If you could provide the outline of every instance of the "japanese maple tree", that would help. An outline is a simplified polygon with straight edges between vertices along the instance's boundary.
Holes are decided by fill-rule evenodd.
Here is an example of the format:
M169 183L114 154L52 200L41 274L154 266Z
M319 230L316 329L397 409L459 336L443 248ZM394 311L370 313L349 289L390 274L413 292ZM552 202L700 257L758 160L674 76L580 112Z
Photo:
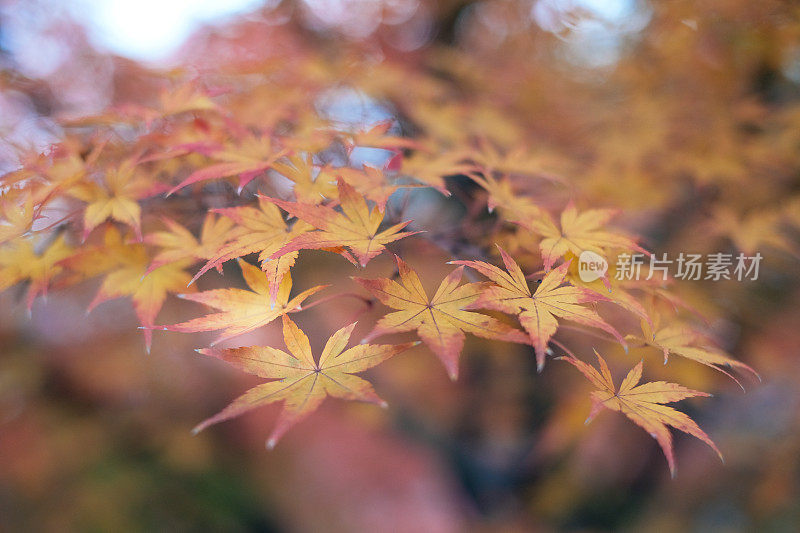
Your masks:
M97 279L99 287L87 310L101 309L106 300L127 297L137 314L145 348L169 346L173 332L196 335L199 353L269 381L251 388L218 414L197 425L198 431L266 404L281 403L280 417L266 443L271 449L286 431L316 410L326 397L382 404L380 386L356 375L389 360L419 354L439 360L452 381L473 364L468 346L500 346L495 350L523 350L540 374L527 379L544 381L561 360L577 368L596 389L589 393L577 379L565 378L559 389L585 398L590 420L604 409L623 414L655 438L674 474L676 461L669 426L697 437L723 456L712 440L686 413L666 404L709 394L644 374L657 364L672 365L675 356L719 371L738 381L757 372L724 350L707 331L708 313L695 310L669 277L629 279L614 275L613 266L594 279L582 278L579 268L583 251L611 260L621 254L649 256L657 243L637 238L639 204L667 209L686 200L668 184L647 177L653 165L682 176L694 150L683 147L683 157L662 157L663 146L689 142L670 131L641 132L635 161L628 161L630 137L623 117L586 116L561 127L546 104L530 101L526 89L538 79L532 67L512 68L463 51L432 48L413 53L377 53L367 45L330 50L312 40L286 39L286 53L240 54L226 62L212 56L195 58L196 71L150 72L155 90L144 90L137 102L117 102L98 115L61 120L60 140L42 152L19 151L20 165L0 178L0 288L25 287L28 310L38 297ZM729 238L737 250L752 253L763 244L793 252L781 229L797 211L786 205L780 212L752 213L743 223L722 208L706 221L713 235ZM689 181L698 187L743 172L703 160ZM284 344L240 346L272 323L282 323ZM342 118L334 108L349 98L359 99L370 112ZM594 121L607 127L587 145L572 145L574 132L592 131ZM158 318L166 300L183 299L181 319ZM338 324L299 322L309 308L325 313ZM355 319L338 310L346 298L365 304ZM658 114L659 110L634 94L631 112ZM618 387L601 352L619 368L632 368ZM312 350L307 331L325 329L323 350ZM306 275L326 255L342 264ZM603 95L575 89L582 102ZM590 364L595 344L599 370ZM445 274L429 276L432 263ZM647 186L636 189L637 171ZM747 154L762 164L764 154ZM349 288L336 293L326 285ZM720 195L739 194L720 187Z

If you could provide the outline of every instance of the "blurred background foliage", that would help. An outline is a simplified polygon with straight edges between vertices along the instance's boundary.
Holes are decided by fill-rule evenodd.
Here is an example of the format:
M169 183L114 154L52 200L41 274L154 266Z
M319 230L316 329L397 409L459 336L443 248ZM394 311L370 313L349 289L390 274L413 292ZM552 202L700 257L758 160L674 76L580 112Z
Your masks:
M648 249L666 252L760 251L765 257L758 282L683 282L675 286L681 296L715 320L709 326L735 356L758 369L764 380L743 394L732 382L683 361L670 361L670 373L651 363L649 373L716 393L713 399L687 407L727 457L723 466L699 443L677 435L678 478L671 481L659 450L646 433L609 412L584 427L590 401L574 371L554 362L541 376L525 348L476 340L467 345L462 379L452 384L429 356L415 350L376 369L372 380L392 407L388 412L332 402L291 432L274 452L266 453L262 441L277 412L267 408L193 437L189 430L252 382L244 375L194 354L197 338L178 335L157 339L152 355L144 355L135 316L127 303L113 301L83 318L94 288L78 285L36 301L29 319L18 291L0 293L0 526L5 530L137 531L154 529L248 531L457 531L464 530L795 531L800 520L800 320L796 242L800 223L800 7L789 1L500 0L431 2L416 0L326 0L242 2L222 20L190 6L192 25L171 19L147 26L169 2L144 3L119 24L134 35L127 49L103 31L95 2L0 1L0 170L14 170L20 150L40 151L62 136L61 121L124 104L151 104L165 79L194 73L223 81L225 70L291 69L296 57L317 57L300 65L319 69L319 80L339 78L336 96L317 104L338 119L374 122L389 115L449 140L472 132L507 146L525 138L541 171L569 177L572 196L623 209L623 223L641 234ZM316 346L362 304L341 300L334 314L317 307L298 318ZM352 274L345 264L322 253L308 252L315 257L294 271L298 287ZM440 279L446 254L432 245L406 261L429 268L423 279ZM161 48L138 49L134 46L171 25L176 29ZM346 96L351 83L379 95L377 107ZM273 324L247 339L280 345L279 325ZM422 203L414 219L446 222L442 212ZM268 112L272 97L267 88L248 104L254 112ZM160 324L180 321L179 305L170 300L159 317ZM368 267L367 277L391 270L384 256ZM587 354L592 342L576 335L569 346ZM423 92L433 108L408 105ZM632 357L619 353L616 360L629 367Z

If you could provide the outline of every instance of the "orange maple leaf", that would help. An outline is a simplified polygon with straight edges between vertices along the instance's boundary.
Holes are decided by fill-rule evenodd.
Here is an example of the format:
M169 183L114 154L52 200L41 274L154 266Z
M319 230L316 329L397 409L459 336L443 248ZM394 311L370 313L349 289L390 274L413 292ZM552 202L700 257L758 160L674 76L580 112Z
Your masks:
M412 149L424 149L421 143L411 138L387 135L394 123L392 119L379 122L370 128L360 131L354 133L348 134L345 145L349 151L356 147L362 147L377 148L389 150Z
M270 285L267 276L255 266L240 259L239 263L245 281L252 291L237 289L217 289L191 294L178 295L182 298L200 303L218 310L218 312L177 324L159 327L167 331L192 332L223 330L223 334L210 344L214 345L225 340L254 330L269 323L285 313L301 310L302 301L327 286L317 286L302 292L290 300L292 281L290 272L284 276L274 301L270 297Z
M238 187L239 192L258 175L272 167L277 160L287 154L287 149L277 149L269 137L258 137L252 136L244 139L239 146L213 153L212 157L220 162L193 172L179 184L168 191L167 196L189 185L203 181L238 175L240 177Z
M709 223L712 234L725 236L730 239L737 249L748 255L753 255L766 248L773 248L789 254L796 258L800 258L797 247L784 229L784 214L771 208L753 211L743 214L727 207L721 207L715 210L713 219Z
M627 335L627 339L662 351L665 365L670 354L677 355L715 369L728 376L743 388L739 380L726 370L732 368L749 372L759 379L759 374L749 365L731 358L720 349L709 346L705 336L685 325L679 323L661 327L659 314L652 313L654 322L653 327L645 321L641 321L642 336Z
M163 265L186 259L212 259L219 248L232 237L240 235L241 231L232 230L234 223L230 218L218 217L212 213L208 213L203 224L199 240L184 226L167 217L162 218L169 231L154 232L144 236L144 242L162 248L159 252L155 255L148 269L148 273Z
M601 228L619 212L613 209L590 209L579 213L571 201L561 214L559 228L546 211L540 211L540 216L530 216L523 218L513 218L514 222L542 236L540 247L545 270L549 270L556 261L568 252L578 256L584 251L591 251L602 254L607 251L617 249L632 250L647 254L648 252L637 244L633 239L621 233L606 230Z
M590 365L572 356L560 358L575 366L598 390L591 393L592 408L586 422L588 423L604 408L619 412L644 429L659 443L666 457L673 478L676 472L671 433L668 428L669 426L694 436L708 444L718 455L723 460L722 454L714 443L687 414L663 404L676 402L691 397L709 397L709 394L687 388L677 384L661 381L638 384L641 378L643 365L641 361L629 372L617 390L614 385L612 376L604 359L595 351L599 364L599 371Z
M137 201L152 195L160 190L160 185L152 183L151 179L137 171L135 157L124 161L116 168L107 171L104 176L104 182L100 184L92 182L79 184L70 189L70 194L86 202L83 220L84 224L84 229L82 237L85 240L92 230L106 220L111 219L129 226L135 231L137 239L141 240L141 207Z
M210 92L199 87L191 83L187 83L170 90L165 90L161 92L159 100L160 102L160 116L167 116L194 111L212 110L217 109L217 104L212 101Z
M337 194L336 182L329 168L325 167L319 168L313 164L313 155L309 153L303 157L298 155L288 156L288 162L278 161L273 164L273 169L293 182L293 190L296 201L307 203L317 204L329 198L336 198Z
M131 243L113 226L109 226L104 235L104 241L101 245L88 246L61 263L80 276L89 277L106 274L96 295L88 307L87 312L91 311L100 304L108 300L123 297L130 297L144 334L146 351L150 351L154 321L168 294L185 290L190 276L185 269L192 261L185 259L165 264L154 269L148 269L150 259L143 243Z
M400 188L415 188L419 186L415 184L410 184L392 183L387 177L383 170L366 163L362 165L362 169L357 169L349 167L341 167L334 169L337 176L343 181L354 188L366 198L373 201L381 211L385 211L385 206L390 196Z
M378 230L384 217L384 211L377 207L370 209L365 199L351 186L342 180L338 180L339 197L342 213L338 212L329 206L291 202L275 199L270 200L292 215L320 230L299 235L274 253L271 258L276 259L285 254L303 249L324 249L349 248L363 267L384 250L386 244L420 232L401 232L411 221L406 221L392 226L379 233Z
M608 269L605 275L592 281L582 280L579 268L579 258L568 252L565 259L571 261L567 276L567 280L570 284L586 288L607 297L610 301L635 314L649 323L653 322L647 310L630 291L630 289L642 290L646 291L652 289L658 290L660 285L656 286L657 280L649 283L645 280L616 280L616 266L613 262L608 265Z
M475 172L467 172L468 177L482 187L488 193L487 208L492 213L497 207L501 210L504 217L509 220L522 225L527 221L537 220L547 213L527 196L516 189L509 178L498 179L490 174L482 175Z
M193 429L197 433L210 425L236 417L255 408L283 400L283 408L276 425L266 442L270 450L289 429L318 408L327 396L343 399L374 403L385 407L385 402L379 398L368 381L353 375L373 367L393 356L419 343L409 343L394 345L374 345L362 344L345 350L356 322L335 332L327 342L317 363L314 358L308 337L284 314L283 319L283 334L288 353L275 348L263 346L243 347L223 350L201 349L199 353L221 359L248 373L261 377L274 380L257 386L249 390L216 415L204 421Z
M25 281L29 282L26 300L27 309L30 310L35 299L40 294L47 294L48 286L53 278L63 270L60 262L72 254L73 250L66 242L62 234L52 242L40 253L36 252L37 245L44 241L40 238L32 238L16 239L0 245L0 292L19 282Z
M477 167L486 177L497 173L505 175L512 175L542 178L549 181L562 183L565 181L555 172L556 168L563 166L563 161L553 154L547 151L532 152L529 146L523 144L509 150L500 150L496 145L483 137L479 141L479 150L471 156Z
M278 258L271 259L272 254L295 238L313 229L311 226L299 220L289 227L279 209L267 200L259 197L259 207L246 206L213 210L236 223L236 227L227 236L230 240L220 245L210 257L208 262L202 267L192 279L191 284L211 268L219 268L224 262L253 253L258 252L262 270L266 273L270 287L271 302L275 300L281 281L294 264L298 254L296 251L285 254Z
M439 154L431 154L426 152L418 151L409 156L400 156L400 170L402 174L410 177L424 184L434 188L446 196L450 196L451 192L447 189L444 177L465 174L473 170L475 166L463 162L466 154L459 152L447 152Z
M458 360L464 344L466 332L485 338L530 344L526 334L492 317L466 310L466 307L477 300L484 284L470 283L459 286L463 272L463 267L457 268L444 279L432 298L428 297L417 274L399 257L395 256L400 278L400 283L390 279L374 279L354 278L354 280L366 288L385 305L398 310L381 318L366 339L371 339L384 334L416 330L420 338L441 360L453 380L458 378Z
M32 196L28 195L23 201L18 201L14 198L9 199L10 194L0 195L0 244L4 243L25 235L31 228L35 219L37 218L39 209L35 209Z
M517 315L523 327L529 334L536 353L537 367L540 372L544 365L548 342L558 329L559 324L557 318L565 319L587 326L601 329L613 335L621 344L626 345L624 340L617 330L601 318L596 311L581 304L609 300L605 297L588 289L564 284L569 263L565 263L546 274L535 291L531 291L527 281L519 266L503 249L498 246L507 272L491 264L480 261L453 261L452 264L459 264L473 268L497 284L484 289L480 297L471 307L490 309Z

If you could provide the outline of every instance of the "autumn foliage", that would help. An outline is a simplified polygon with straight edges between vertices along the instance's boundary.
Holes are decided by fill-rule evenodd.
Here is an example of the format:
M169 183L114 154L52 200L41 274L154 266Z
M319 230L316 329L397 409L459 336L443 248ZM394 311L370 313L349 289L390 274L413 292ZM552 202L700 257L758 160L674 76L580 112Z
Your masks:
M479 355L489 359L504 351L530 359L538 372L525 380L558 379L559 402L581 397L588 422L604 410L620 413L656 440L674 476L673 428L703 441L722 459L723 453L684 409L687 404L700 411L708 394L689 387L758 386L758 370L730 353L711 325L725 308L711 301L712 284L648 275L649 254L698 250L777 254L776 271L795 272L798 197L788 198L792 174L798 167L797 108L760 101L739 79L758 70L757 59L701 38L722 30L712 27L691 31L677 7L653 7L653 32L599 84L559 74L557 66L525 52L552 43L546 35L509 31L499 54L476 20L470 52L437 44L404 54L387 48L378 61L373 53L386 44L342 45L331 50L291 26L241 22L240 32L264 30L281 45L271 52L247 53L260 48L246 39L184 52L196 68L166 72L141 69L141 92L93 116L59 116L61 139L44 151L18 149L19 166L0 177L0 289L19 292L19 305L27 308L54 291L95 290L87 309L97 314L108 299L127 298L138 319L144 357L160 357L178 334L193 335L199 358L214 358L265 380L195 427L195 433L269 403L282 405L274 429L264 428L269 449L327 398L368 402L392 409L361 373L412 351L438 361L438 370L456 381ZM598 279L585 281L579 273L580 254L588 250L609 259L610 270ZM641 253L646 259L639 279L616 277L612 257ZM242 345L269 324L281 324L284 344ZM298 277L329 254L339 262L336 268ZM166 301L184 299L176 322L160 314ZM699 80L673 58L679 52L693 58L692 68L708 78ZM325 321L296 323L313 308L329 317ZM313 346L311 328L324 330L325 345ZM740 300L743 287L730 280L726 288ZM609 367L628 373L616 384ZM720 377L695 378L709 367ZM786 146L775 159L768 146ZM514 10L501 14L513 26ZM764 137L747 140L752 129Z

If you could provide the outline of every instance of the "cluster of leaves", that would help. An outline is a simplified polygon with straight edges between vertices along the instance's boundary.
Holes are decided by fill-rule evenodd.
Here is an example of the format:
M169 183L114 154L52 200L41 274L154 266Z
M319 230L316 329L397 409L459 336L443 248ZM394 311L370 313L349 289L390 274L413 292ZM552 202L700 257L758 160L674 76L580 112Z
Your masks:
M471 101L445 80L389 61L360 70L344 68L352 59L309 54L287 64L268 59L259 65L195 80L165 80L161 98L145 105L118 106L101 115L65 122L64 140L43 153L21 153L22 167L3 176L0 189L0 287L27 286L26 307L49 290L103 278L89 310L111 298L130 298L150 351L153 331L222 332L211 346L281 319L287 352L268 346L197 350L269 381L252 389L196 429L233 417L266 403L283 402L283 412L268 442L269 447L328 396L382 404L369 382L355 376L415 344L369 344L374 338L387 334L414 332L455 381L467 333L487 339L529 345L539 371L557 350L594 385L592 417L602 407L621 412L655 437L675 472L669 425L715 445L688 416L663 404L706 394L660 380L639 385L643 363L637 363L617 390L602 356L599 373L557 339L557 331L572 328L603 343L609 351L635 344L658 356L677 355L733 376L733 371L755 372L714 345L670 283L658 280L620 281L610 275L589 283L579 277L575 258L586 249L610 257L621 252L646 252L634 237L608 226L618 211L562 201L581 185L558 158L548 158L529 148L513 115L491 104L491 99ZM354 323L334 333L316 360L306 336L289 317L325 286L309 287L293 295L292 269L308 249L338 254L359 270L388 249L397 246L396 274L382 279L352 278L373 298L390 308L360 345L347 349ZM423 240L445 249L456 267L429 297L416 270L398 255ZM352 123L335 118L324 102L355 95L373 110L402 109L385 121ZM171 325L157 325L158 313L170 293L207 306L214 312ZM194 280L237 259L248 289L232 288L195 291ZM461 207L459 224L446 228L411 220L408 214L424 204ZM330 91L347 71L350 95ZM488 280L461 283L465 273L473 270ZM624 334L631 323L640 323L642 335ZM749 252L759 244L750 238L739 247ZM335 295L305 305L331 305ZM755 218L751 234L766 234ZM417 83L396 84L403 76Z

